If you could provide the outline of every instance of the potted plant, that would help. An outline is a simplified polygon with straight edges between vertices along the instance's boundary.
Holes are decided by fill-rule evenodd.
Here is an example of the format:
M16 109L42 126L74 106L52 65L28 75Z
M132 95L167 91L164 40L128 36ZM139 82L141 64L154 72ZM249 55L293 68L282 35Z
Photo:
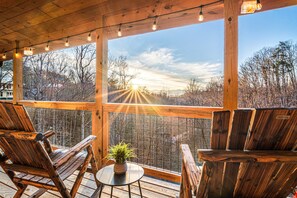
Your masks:
M124 174L127 170L127 159L133 158L136 157L134 150L131 146L130 144L127 144L123 142L121 142L118 144L110 147L108 156L107 157L108 159L112 159L115 160L114 169L115 174Z

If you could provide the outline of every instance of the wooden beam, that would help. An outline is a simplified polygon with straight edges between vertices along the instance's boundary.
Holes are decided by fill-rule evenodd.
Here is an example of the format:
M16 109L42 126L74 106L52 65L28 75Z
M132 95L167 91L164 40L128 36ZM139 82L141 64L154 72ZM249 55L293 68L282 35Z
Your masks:
M90 111L95 110L95 102L71 102L53 101L37 101L25 100L21 100L16 103L21 104L27 107L40 108L56 109L73 110L85 110Z
M239 0L224 0L224 30L225 34L224 53L224 108L232 110L233 109L237 109L238 103L238 24L239 4Z
M297 152L289 151L265 151L267 150L259 151L261 150L254 151L232 150L221 150L203 149L199 149L198 152L198 156L199 160L201 160L211 162L252 162L271 163L275 162L288 163L297 163Z
M23 55L21 51L19 49L19 41L15 41L15 49L13 55L13 103L18 103L16 102L23 99Z
M108 41L104 30L102 28L95 33L97 33L96 44L96 75L95 84L96 82L95 89L95 110L92 111L92 134L97 136L97 140L94 142L93 146L96 160L98 164L98 168L102 166L102 161L105 156L103 154L103 145L105 145L107 145L102 143L109 140L103 138L103 128L104 124L103 117L103 104L108 102L107 101L107 47ZM102 17L99 25L103 25L104 21L103 17Z
M182 106L160 105L155 105L133 104L111 103L103 104L104 112L113 112L131 114L143 114L148 115L169 116L177 117L196 118L202 118L211 119L212 117L212 113L215 111L220 111L224 109L220 107L200 107Z

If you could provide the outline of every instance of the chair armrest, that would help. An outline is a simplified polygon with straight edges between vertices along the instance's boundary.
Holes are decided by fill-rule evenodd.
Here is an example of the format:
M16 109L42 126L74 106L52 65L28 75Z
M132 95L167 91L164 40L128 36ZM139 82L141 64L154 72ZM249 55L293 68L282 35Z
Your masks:
M81 151L92 144L92 143L96 138L96 136L90 135L79 143L74 146L61 156L57 158L52 162L54 167L57 168L65 163L70 159L80 152Z
M182 155L182 165L186 174L181 176L188 181L193 191L196 192L199 182L199 181L201 177L201 173L197 167L191 152L189 146L186 144L181 144L180 149L181 147ZM187 178L184 178L185 177Z
M43 134L45 138L49 138L54 135L55 135L55 132L51 130L49 130L43 133Z

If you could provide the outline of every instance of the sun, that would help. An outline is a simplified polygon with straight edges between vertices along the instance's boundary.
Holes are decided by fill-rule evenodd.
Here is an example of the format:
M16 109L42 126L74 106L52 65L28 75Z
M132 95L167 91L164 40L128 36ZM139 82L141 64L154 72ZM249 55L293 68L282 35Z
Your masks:
M139 88L139 86L135 84L132 85L132 90L135 91L137 91Z

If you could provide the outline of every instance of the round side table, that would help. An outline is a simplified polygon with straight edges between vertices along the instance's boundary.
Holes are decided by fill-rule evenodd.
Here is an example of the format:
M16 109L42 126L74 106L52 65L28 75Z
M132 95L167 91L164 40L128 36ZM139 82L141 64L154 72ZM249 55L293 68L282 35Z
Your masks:
M112 197L113 191L113 187L118 186L128 186L129 198L131 198L131 192L130 185L133 183L138 182L139 189L140 193L141 198L142 197L142 193L140 183L140 179L144 176L144 172L143 168L138 165L129 163L127 163L127 171L125 174L121 174L121 175L114 174L114 165L110 165L103 168L98 171L96 175L97 180L103 185L100 191L99 196L100 198L104 185L110 186L111 188L111 196L109 197Z

